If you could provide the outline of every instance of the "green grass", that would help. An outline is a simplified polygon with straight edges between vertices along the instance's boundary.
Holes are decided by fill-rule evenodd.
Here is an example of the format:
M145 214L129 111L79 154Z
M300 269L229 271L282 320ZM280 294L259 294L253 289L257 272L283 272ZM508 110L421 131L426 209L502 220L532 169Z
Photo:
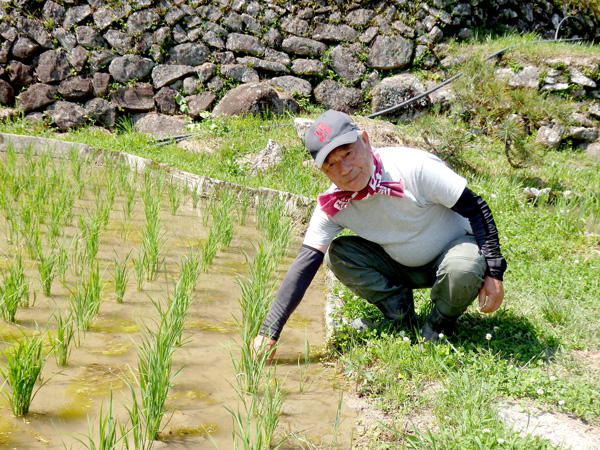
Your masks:
M213 152L199 153L192 153L175 145L154 147L151 137L133 132L130 127L117 128L117 133L109 135L92 127L79 129L68 133L56 135L45 129L20 119L7 123L0 124L0 132L36 135L89 144L96 147L136 154L193 173L212 177L252 187L264 186L314 197L326 183L325 178L313 167L303 167L302 162L308 155L293 127L293 117L270 118L266 120L260 117L247 116L206 120L194 126L199 142L205 142ZM237 161L241 156L264 149L270 137L285 147L283 164L252 177ZM75 180L83 180L83 176L76 176L86 171L86 162L76 160L72 164Z

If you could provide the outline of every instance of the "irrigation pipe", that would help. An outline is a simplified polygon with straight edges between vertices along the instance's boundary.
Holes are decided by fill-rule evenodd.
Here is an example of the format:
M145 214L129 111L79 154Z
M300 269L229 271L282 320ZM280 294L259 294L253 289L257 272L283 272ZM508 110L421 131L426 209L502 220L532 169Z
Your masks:
M151 145L151 149L153 147L157 147L166 145L186 139L197 135L200 135L202 133L188 133L190 134L185 134L173 136L163 137L165 138L156 139L153 141L153 145Z

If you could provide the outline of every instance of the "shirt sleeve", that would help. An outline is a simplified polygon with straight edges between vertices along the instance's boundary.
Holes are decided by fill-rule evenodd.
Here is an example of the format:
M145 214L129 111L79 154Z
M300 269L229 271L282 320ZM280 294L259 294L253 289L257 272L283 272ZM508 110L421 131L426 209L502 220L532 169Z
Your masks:
M283 328L289 317L299 304L317 272L324 258L324 254L320 251L306 245L302 245L297 256L290 266L277 292L272 306L266 318L261 326L260 334L274 339L278 339Z
M317 206L314 211L312 216L304 239L303 244L313 247L320 246L328 246L333 240L343 229L343 227L335 222L332 218L328 216Z
M487 204L482 198L469 189L465 187L460 197L456 203L451 209L469 220L475 238L480 249L486 260L487 266L486 275L499 280L503 280L503 275L507 267L507 263L501 253L498 232L492 213Z
M443 161L433 154L425 153L420 170L416 171L415 189L422 202L428 204L440 204L450 209L457 201L461 195L467 183L465 178L459 175L447 166Z

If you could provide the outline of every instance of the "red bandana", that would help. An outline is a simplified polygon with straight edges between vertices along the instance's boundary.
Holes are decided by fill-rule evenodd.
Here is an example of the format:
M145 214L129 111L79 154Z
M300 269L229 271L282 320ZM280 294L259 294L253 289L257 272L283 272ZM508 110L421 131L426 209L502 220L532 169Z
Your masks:
M397 181L381 182L383 169L377 152L372 152L375 167L374 172L367 186L360 191L344 191L337 188L330 192L326 192L318 195L317 200L319 206L328 216L332 217L344 208L352 200L361 200L369 197L375 194L389 195L397 197L403 197L403 183L401 180Z

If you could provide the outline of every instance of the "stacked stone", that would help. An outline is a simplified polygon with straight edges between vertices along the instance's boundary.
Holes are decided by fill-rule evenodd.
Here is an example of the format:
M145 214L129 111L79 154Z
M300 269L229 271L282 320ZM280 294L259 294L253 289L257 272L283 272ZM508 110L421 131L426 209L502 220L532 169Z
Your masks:
M214 107L217 100L237 84L263 82L330 107L350 112L361 109L370 90L373 98L372 109L379 110L393 100L377 100L378 91L385 92L385 83L380 83L381 74L392 75L416 63L432 69L444 55L441 41L445 34L459 33L468 37L471 28L502 17L516 29L539 30L545 17L549 27L553 29L552 14L559 12L550 2L523 3L512 0L498 0L488 8L477 0L461 3L449 0L415 2L398 0L373 2L368 0L351 2L253 0L86 0L3 0L0 16L0 104L11 105L16 100L17 106L33 119L41 119L45 112L60 129L68 129L90 119L102 126L113 128L118 112L159 112L172 115L184 112L193 118ZM423 88L408 79L407 96L418 92Z

